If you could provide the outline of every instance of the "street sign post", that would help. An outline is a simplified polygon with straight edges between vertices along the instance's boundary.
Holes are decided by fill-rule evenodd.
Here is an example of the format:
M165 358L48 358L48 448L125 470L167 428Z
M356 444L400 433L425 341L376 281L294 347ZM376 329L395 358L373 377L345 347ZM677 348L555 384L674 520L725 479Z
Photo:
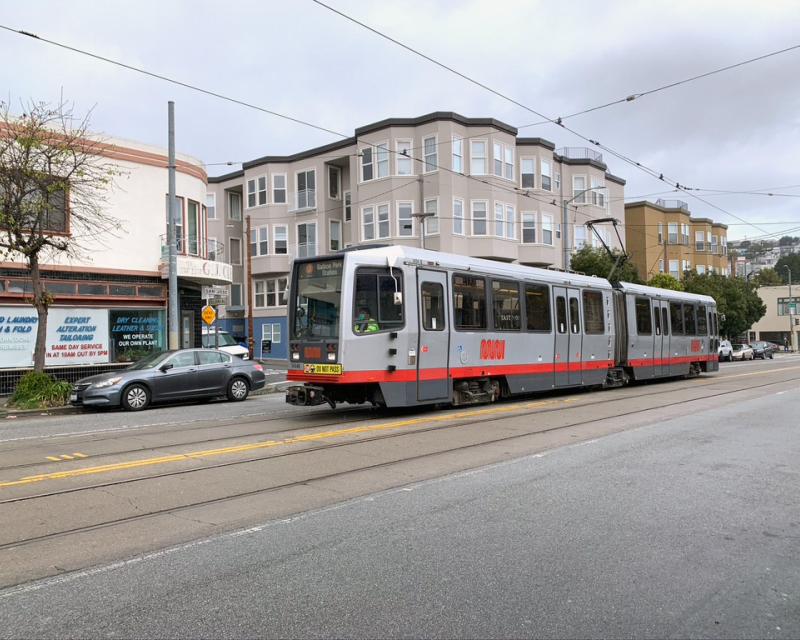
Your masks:
M211 326L215 322L217 315L215 310L211 305L207 305L202 308L201 316L206 325Z

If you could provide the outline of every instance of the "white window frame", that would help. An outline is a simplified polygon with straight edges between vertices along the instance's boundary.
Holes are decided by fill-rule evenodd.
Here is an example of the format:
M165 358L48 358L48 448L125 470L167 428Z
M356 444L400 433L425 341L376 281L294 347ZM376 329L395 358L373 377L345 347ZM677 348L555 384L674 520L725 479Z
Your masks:
M255 177L247 180L246 183L246 188L245 199L246 209L251 209L257 207L257 181ZM252 204L249 203L252 195Z
M266 322L261 325L262 333L261 341L268 339L270 340L271 344L280 344L282 339L281 332L281 324L279 323ZM265 354L261 353L262 357ZM277 333L277 340L275 337Z
M701 230L702 231L695 231L695 249L697 252L701 252L705 251L705 236L706 236L705 232Z
M606 203L605 195L603 189L604 185L597 179L592 176L590 185L592 190L590 191L591 195L591 203L596 206L605 209Z
M375 206L376 234L376 238L381 240L391 238L391 204L387 202L383 203L377 204ZM381 224L385 224L386 231L386 235L381 235ZM384 212L385 214L385 220L380 219Z
M423 169L423 173L426 174L432 173L438 171L438 134L432 134L434 135L423 136L422 141ZM434 141L432 154L428 154L425 145L426 141L431 139ZM433 157L433 163L429 162L429 157ZM429 164L434 168L428 169Z
M326 178L328 187L327 196L329 199L336 200L341 200L342 196L342 188L341 177L342 173L341 168L335 165L327 164ZM331 170L336 174L335 182L331 181ZM336 186L336 195L332 195L331 187L335 184Z
M339 251L343 248L343 240L342 221L334 219L330 219L329 222L329 248L330 252ZM334 248L333 241L338 240L338 247ZM334 234L334 227L338 225L338 232Z
M560 192L561 188L561 173L554 170L553 174L553 178L554 192Z
M299 228L304 225L309 226L313 226L315 231L314 253L313 256L319 255L319 236L317 226L317 221L309 221L307 222L299 222L295 225L296 235L295 234L296 257L313 257L308 255L304 256L300 256ZM307 242L305 246L309 246Z
M490 217L490 202L487 200L478 199L470 201L470 226L471 236L478 237L486 237L490 236L490 225L492 221ZM475 224L476 220L484 222L485 230L483 233L475 233ZM482 218L476 218L475 213L475 204L482 204L484 209Z
M216 193L206 193L206 202L207 220L217 220L216 197Z
M414 175L413 156L413 139L398 139L395 141L396 157L395 161L396 167L396 175L401 176L409 176Z
M376 239L377 230L376 225L376 205L370 205L361 208L361 238L363 242L372 241ZM367 237L367 225L370 225L372 229L372 237ZM367 223L367 216L368 212L371 217L371 221Z
M254 281L254 291L253 296L254 304L254 308L259 309L266 308L266 280L260 279Z
M272 175L272 200L273 204L288 204L288 181L286 173L276 173ZM284 187L280 188L276 186L276 178L280 177L283 177ZM275 194L281 190L283 193L283 200L279 201Z
M454 235L463 236L465 235L465 223L464 200L461 198L453 198L453 220L452 231ZM457 215L457 204L460 205L460 215ZM460 227L460 230L457 229L457 222Z
M381 179L389 177L391 173L390 151L389 146L389 140L377 143L374 147L375 161L375 179ZM382 160L381 158L385 153L385 156Z
M310 168L302 169L295 172L295 210L303 211L316 209L317 201L317 187L318 182L316 178L316 170L315 166ZM299 175L306 174L306 189L304 190L306 194L306 206L300 207ZM314 186L313 190L309 190L307 176L310 172L314 175ZM314 201L313 204L309 204L309 191L311 191L313 196Z
M251 230L251 236L255 235L255 243L252 237L248 240L251 247L255 244L255 250L251 249L252 253L252 257L257 257L269 255L269 225L262 225L264 226L252 227ZM262 252L262 243L266 242L266 252ZM264 236L262 240L262 231Z
M663 257L662 259L659 259L659 273L664 273L664 269L665 265Z
M403 201L396 201L397 237L412 238L416 236L416 224L413 216L414 210L414 201ZM400 208L409 208L409 213L408 222L411 226L410 229L404 229L405 220L401 217Z
M453 135L451 145L452 155L451 159L453 171L462 174L464 173L464 139L459 136Z
M525 189L536 189L536 156L525 156L520 158L520 188ZM528 186L524 185L524 180L527 175L533 176L532 185ZM533 172L529 172L525 171L525 163L532 163Z
M376 176L375 156L376 156L374 147L371 145L365 145L359 149L359 172L360 182L368 182L374 180ZM370 162L365 164L364 151L366 150L370 151ZM369 166L372 174L371 177L367 178L366 179L364 169Z
M424 228L425 236L435 236L440 234L439 198L437 197L435 198L425 199L423 203L424 213L435 213L434 216L424 218ZM434 211L430 211L430 203L434 204ZM435 226L432 230L431 223L435 221Z
M505 205L505 237L510 240L516 240L516 209L514 205L507 203Z
M552 192L552 170L550 160L540 159L540 188L545 191ZM547 181L544 179L547 178Z
M574 236L573 241L574 242L573 246L575 250L579 250L591 244L588 240L588 231L585 225L574 224L573 227L574 231L573 232Z
M577 204L585 204L587 201L586 195L587 183L586 175L572 175L572 194L573 202ZM582 188L577 187L577 181L582 181Z
M657 241L659 245L663 244L663 240L664 236L663 234L664 228L664 224L660 221L657 226Z
M492 144L492 175L503 178L503 152L504 146L502 142L493 139Z
M343 191L343 218L345 223L350 223L352 220L352 196L351 191Z
M264 175L257 176L256 188L257 202L257 206L263 206L268 204L268 199L267 195L269 188L269 180L267 174L262 174ZM263 189L261 189L261 182L263 179Z
M236 221L242 221L242 213L243 207L242 207L244 198L241 193L230 191L227 192L228 215L228 219ZM239 202L238 217L233 215L234 211L233 207L231 205L231 198L238 198Z
M680 267L680 260L670 260L668 265L669 269L669 275L673 275L673 277L680 279L681 273L679 269ZM673 269L673 264L675 268Z
M521 221L521 233L520 242L523 244L537 244L537 213L530 211L524 211L520 213ZM529 241L525 241L525 234L526 230L533 232L533 239Z
M487 172L489 159L488 148L489 143L487 139L470 139L470 175L489 175ZM482 156L475 156L475 146L482 144L484 149ZM475 164L476 160L482 161L483 165L483 171L476 171Z
M493 204L493 219L492 234L494 237L503 238L505 229L505 221L504 216L505 208L505 204L501 202L495 201Z
M515 147L511 145L504 145L504 163L503 167L504 173L503 177L507 180L511 181L515 181Z
M553 246L554 242L553 233L553 215L541 213L541 220L542 238L541 243L546 245ZM550 236L550 240L548 243L546 239L546 234L549 230Z
M680 224L668 222L667 225L667 243L670 245L675 245L679 244L680 238ZM674 234L671 228L674 227ZM674 241L672 240L674 235Z
M682 239L682 244L685 246L689 246L690 234L690 229L689 225L685 223L681 223Z
M273 225L272 231L273 245L273 255L289 255L289 242L288 225L279 224L277 225ZM277 249L277 244L276 244L278 240L277 235L278 235L277 230L279 229L283 229L285 236L286 249L284 253L279 253Z

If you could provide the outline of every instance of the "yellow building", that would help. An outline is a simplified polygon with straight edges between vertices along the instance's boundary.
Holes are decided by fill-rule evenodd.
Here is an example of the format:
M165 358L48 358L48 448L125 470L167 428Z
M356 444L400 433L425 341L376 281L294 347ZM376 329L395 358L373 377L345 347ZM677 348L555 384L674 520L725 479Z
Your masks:
M679 200L658 200L654 203L642 201L625 204L625 222L627 253L643 279L648 280L658 273L667 273L681 280L685 271L694 270L698 273L715 273L730 276L730 268L727 249L727 226L705 218L692 218L687 203Z

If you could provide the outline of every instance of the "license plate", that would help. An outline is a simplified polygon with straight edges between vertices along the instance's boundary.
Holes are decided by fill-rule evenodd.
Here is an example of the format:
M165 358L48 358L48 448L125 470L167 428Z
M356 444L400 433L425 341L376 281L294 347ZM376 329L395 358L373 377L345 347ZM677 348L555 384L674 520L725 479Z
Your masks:
M70 396L70 401L72 402L77 401L77 395L76 393L72 393Z
M342 364L305 364L303 370L304 373L318 375L342 375Z

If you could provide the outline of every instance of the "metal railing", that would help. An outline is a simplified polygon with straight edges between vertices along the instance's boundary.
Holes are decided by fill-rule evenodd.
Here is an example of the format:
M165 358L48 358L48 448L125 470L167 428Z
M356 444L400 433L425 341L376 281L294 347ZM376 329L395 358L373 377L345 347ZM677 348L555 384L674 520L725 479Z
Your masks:
M599 162L603 162L603 155L600 153L591 149L583 147L565 147L556 150L556 154L562 157L570 159L586 160L590 160Z
M205 240L205 251L202 251L204 243L200 240L191 239L187 242L184 238L178 237L176 240L176 248L179 255L186 253L189 255L201 257L211 261L224 262L225 244L212 239ZM166 262L169 258L169 248L166 234L162 234L159 238L161 249L161 259Z
M685 211L689 211L689 207L687 202L681 200L675 199L657 199L655 204L663 208L676 209L680 209Z

